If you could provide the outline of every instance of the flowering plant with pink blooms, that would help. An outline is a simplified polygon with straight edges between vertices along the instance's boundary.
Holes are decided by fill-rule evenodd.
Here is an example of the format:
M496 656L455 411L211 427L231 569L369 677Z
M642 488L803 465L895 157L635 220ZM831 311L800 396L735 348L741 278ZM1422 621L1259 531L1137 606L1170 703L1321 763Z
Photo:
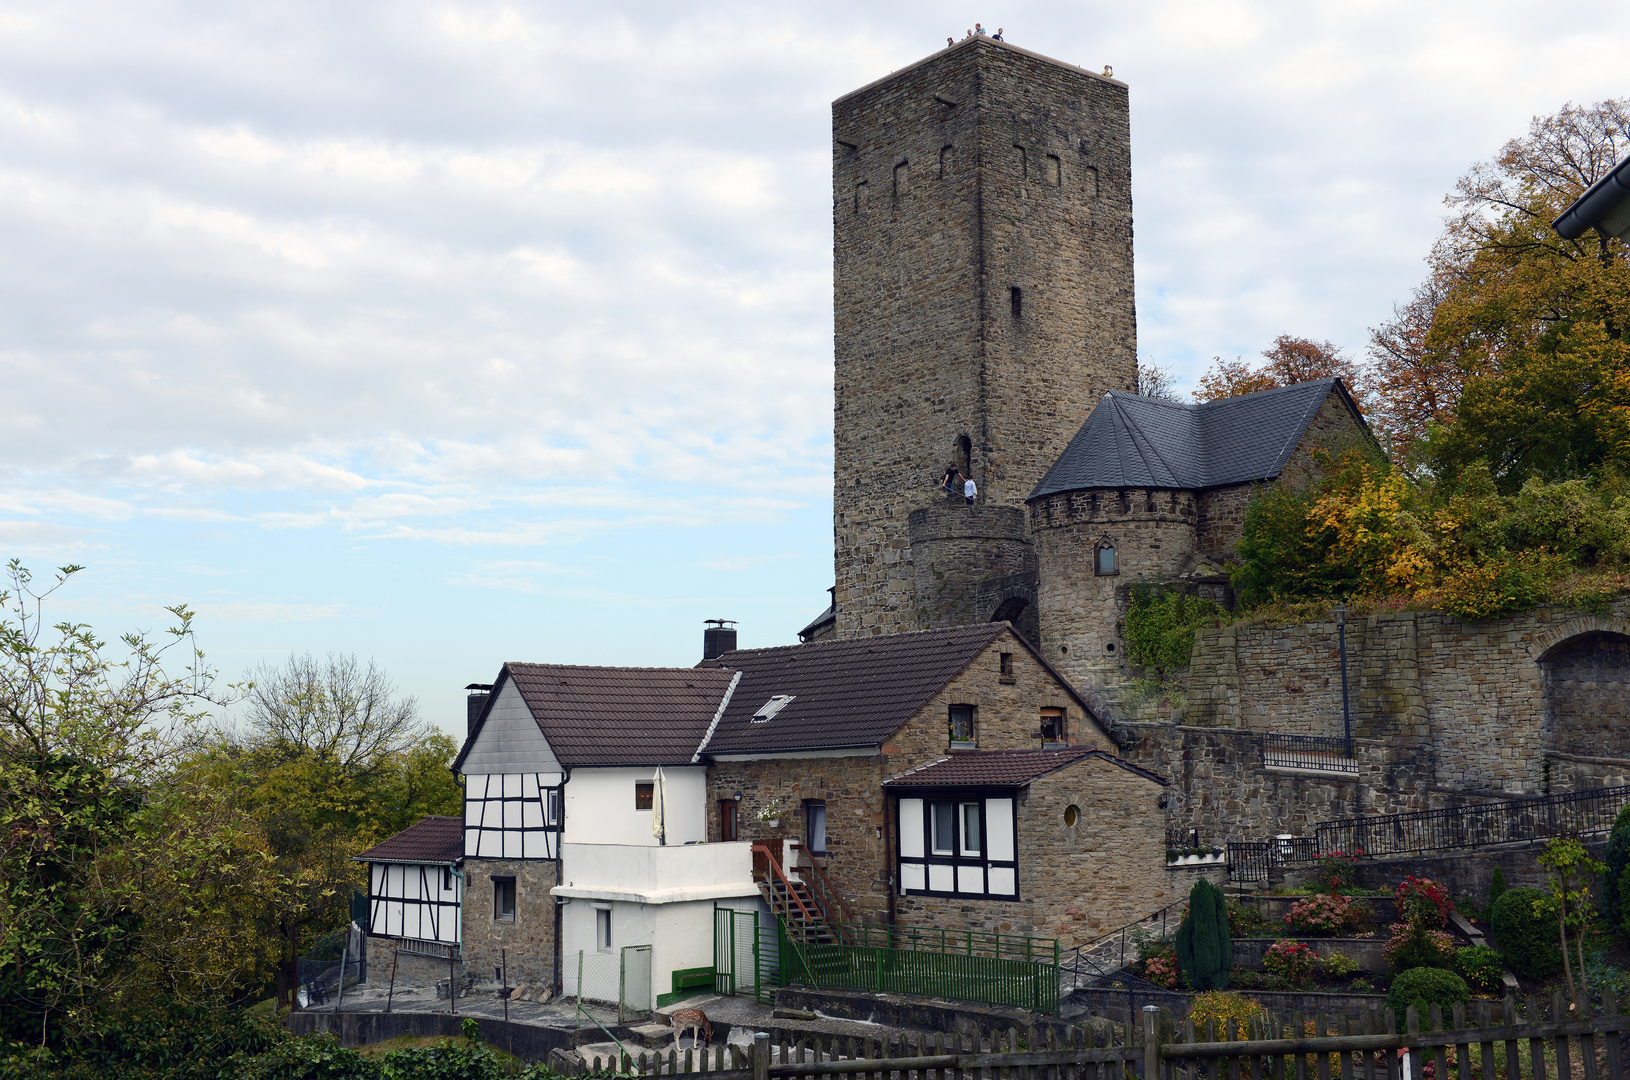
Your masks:
M1292 932L1336 935L1367 929L1373 916L1373 909L1368 905L1337 894L1325 893L1295 902L1283 919L1285 926Z
M1338 895L1354 886L1357 862L1364 854L1361 848L1350 852L1336 851L1314 854L1313 882L1324 892Z
M1155 985L1171 989L1179 987L1179 972L1175 957L1154 956L1144 962L1144 978Z
M1294 985L1300 986L1306 983L1319 965L1318 954L1309 946L1298 941L1282 940L1269 947L1263 958L1263 968L1270 973L1281 976Z

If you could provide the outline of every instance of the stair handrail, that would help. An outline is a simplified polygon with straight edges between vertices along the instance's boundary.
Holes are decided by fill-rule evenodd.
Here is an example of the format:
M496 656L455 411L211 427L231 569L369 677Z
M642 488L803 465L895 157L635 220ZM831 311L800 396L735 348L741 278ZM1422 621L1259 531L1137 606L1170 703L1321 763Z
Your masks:
M812 923L824 921L811 912L798 895L783 869L768 845L755 842L752 846L752 850L763 854L774 876L779 878L785 886L788 901L795 903L806 920Z
M854 923L858 921L851 906L833 884L823 868L803 844L794 844L809 857L806 863L792 868L812 879L817 898L824 908L830 898L841 912L845 924Z

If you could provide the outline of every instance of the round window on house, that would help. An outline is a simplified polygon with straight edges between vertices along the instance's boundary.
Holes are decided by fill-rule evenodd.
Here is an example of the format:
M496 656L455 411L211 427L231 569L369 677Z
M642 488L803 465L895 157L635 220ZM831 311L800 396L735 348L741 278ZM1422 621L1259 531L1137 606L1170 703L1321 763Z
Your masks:
M1074 828L1077 824L1079 817L1079 811L1077 805L1071 804L1064 809L1064 823L1067 828Z

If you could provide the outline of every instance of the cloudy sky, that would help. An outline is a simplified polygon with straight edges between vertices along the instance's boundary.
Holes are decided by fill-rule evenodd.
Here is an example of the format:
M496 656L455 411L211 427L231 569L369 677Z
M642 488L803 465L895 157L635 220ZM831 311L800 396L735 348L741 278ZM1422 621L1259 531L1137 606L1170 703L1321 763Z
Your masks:
M1630 94L1630 7L1621 3L1209 2L1014 3L983 9L920 3L183 3L36 1L0 5L0 553L40 570L69 561L88 566L49 611L114 631L163 626L161 604L190 602L211 658L229 676L298 648L374 656L450 730L462 727L462 684L489 680L504 659L626 664L692 663L706 616L741 619L743 644L782 644L823 607L830 581L831 363L829 101L932 51L979 20L1023 46L1096 71L1108 63L1131 86L1140 354L1191 385L1214 355L1254 355L1280 332L1330 339L1354 352L1419 278L1455 177L1562 104Z

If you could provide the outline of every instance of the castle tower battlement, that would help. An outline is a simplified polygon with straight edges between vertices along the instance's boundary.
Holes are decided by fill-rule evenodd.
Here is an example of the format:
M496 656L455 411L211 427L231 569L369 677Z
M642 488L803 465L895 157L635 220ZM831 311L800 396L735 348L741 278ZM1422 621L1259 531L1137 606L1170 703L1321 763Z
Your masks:
M835 367L834 524L837 634L852 637L992 618L991 599L1011 615L1035 556L1028 530L1014 537L1027 497L1107 390L1134 390L1136 379L1128 91L1123 83L987 38L974 37L841 98L833 104ZM952 463L977 481L980 505L960 513L1003 518L969 529L986 537L987 556L960 570L953 556L971 537L943 515L914 512L956 506L937 486ZM951 585L976 585L981 599L947 606L947 574ZM938 552L932 572L919 574L913 560L926 543ZM929 581L938 600L918 594Z

